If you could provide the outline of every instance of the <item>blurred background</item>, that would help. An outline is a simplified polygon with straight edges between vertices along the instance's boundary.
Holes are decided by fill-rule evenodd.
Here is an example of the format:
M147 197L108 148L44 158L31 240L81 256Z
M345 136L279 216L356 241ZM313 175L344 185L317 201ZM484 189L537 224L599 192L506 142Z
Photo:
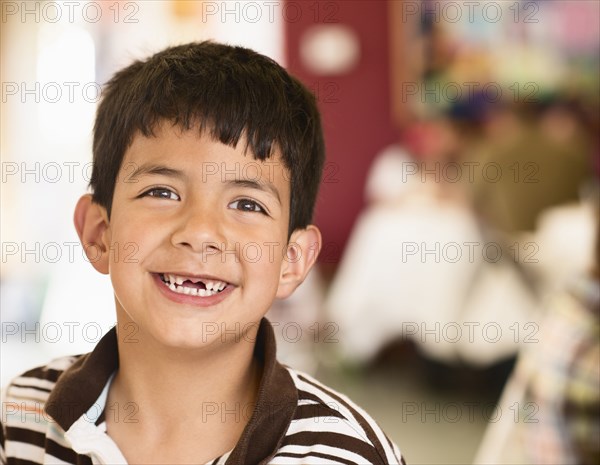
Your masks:
M346 393L369 412L400 447L408 463L598 463L600 437L598 315L598 225L600 158L600 3L594 0L538 1L134 1L80 2L1 1L1 302L1 384L30 367L61 355L88 352L116 321L109 279L96 273L85 258L71 222L77 198L86 191L91 171L91 130L103 83L117 70L168 45L207 39L250 47L277 60L313 90L322 112L327 148L327 160L315 220L326 241L316 270L289 300L276 302L269 316L275 325L281 359Z

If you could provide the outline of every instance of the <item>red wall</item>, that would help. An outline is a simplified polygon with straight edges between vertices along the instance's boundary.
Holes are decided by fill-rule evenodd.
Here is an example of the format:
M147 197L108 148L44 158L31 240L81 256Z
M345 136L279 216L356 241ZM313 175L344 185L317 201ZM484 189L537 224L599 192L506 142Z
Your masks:
M327 157L323 181L316 209L315 222L323 233L324 247L319 261L326 267L338 262L355 220L364 205L364 186L370 163L380 150L398 138L390 120L390 99L387 1L318 1L289 1L291 11L300 5L302 14L286 22L286 37L287 68L317 93L323 120L326 141ZM340 76L315 76L304 67L299 56L299 42L304 31L316 24L327 24L329 21L343 24L355 30L360 39L361 55L359 65L348 74Z

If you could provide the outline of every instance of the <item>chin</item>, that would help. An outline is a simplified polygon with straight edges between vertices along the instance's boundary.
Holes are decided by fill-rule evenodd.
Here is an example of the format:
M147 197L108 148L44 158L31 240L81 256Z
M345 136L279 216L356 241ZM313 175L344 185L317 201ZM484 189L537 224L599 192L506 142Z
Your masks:
M192 351L201 349L209 345L211 341L207 340L207 338L202 338L202 336L195 335L192 337L187 337L180 334L176 336L170 337L167 335L162 334L155 338L160 345L166 348L171 349L188 350Z

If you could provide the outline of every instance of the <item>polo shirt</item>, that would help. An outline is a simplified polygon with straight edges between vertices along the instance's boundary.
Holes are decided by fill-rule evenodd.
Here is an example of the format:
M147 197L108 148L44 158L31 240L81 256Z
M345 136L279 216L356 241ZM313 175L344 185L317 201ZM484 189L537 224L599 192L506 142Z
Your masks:
M311 377L281 364L276 359L276 345L272 325L263 317L258 330L254 355L263 366L256 402L240 438L235 447L226 454L208 463L215 465L243 465L405 464L400 452L368 414L343 395L323 385ZM99 342L90 354L59 358L44 366L33 369L14 379L3 392L0 449L2 464L12 465L53 464L127 464L126 460L116 444L106 432L106 400L111 381L118 367L117 331L113 328Z

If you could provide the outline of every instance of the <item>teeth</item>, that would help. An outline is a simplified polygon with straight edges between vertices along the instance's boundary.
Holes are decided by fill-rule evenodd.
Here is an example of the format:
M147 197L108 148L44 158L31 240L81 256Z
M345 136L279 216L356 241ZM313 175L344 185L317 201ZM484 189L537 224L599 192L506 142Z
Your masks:
M223 290L228 285L225 282L208 280L194 280L194 282L204 282L206 289L200 289L188 287L182 285L188 278L176 275L168 274L162 274L166 285L172 291L180 294L204 297L211 296Z

